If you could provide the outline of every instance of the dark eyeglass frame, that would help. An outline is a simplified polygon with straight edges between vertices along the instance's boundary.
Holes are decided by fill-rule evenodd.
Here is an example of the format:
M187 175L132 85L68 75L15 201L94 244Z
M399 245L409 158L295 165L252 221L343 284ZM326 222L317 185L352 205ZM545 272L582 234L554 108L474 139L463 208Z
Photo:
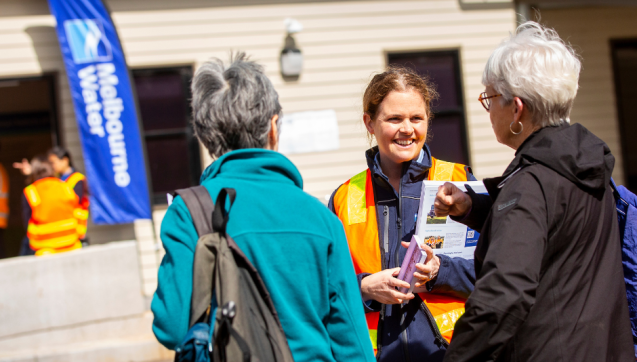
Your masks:
M490 99L502 96L502 94L498 94L490 96L487 95L487 92L482 92L484 93L481 93L478 99L487 112L489 112L491 103Z

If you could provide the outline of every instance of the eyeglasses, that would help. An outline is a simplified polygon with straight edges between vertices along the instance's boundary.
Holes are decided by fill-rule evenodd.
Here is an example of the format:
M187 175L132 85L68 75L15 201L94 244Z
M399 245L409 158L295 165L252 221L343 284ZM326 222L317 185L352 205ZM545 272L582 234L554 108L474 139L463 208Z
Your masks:
M484 93L481 93L478 99L487 112L489 112L490 107L491 103L491 98L495 98L501 96L502 96L502 94L498 94L490 96L488 96L486 92L482 92Z

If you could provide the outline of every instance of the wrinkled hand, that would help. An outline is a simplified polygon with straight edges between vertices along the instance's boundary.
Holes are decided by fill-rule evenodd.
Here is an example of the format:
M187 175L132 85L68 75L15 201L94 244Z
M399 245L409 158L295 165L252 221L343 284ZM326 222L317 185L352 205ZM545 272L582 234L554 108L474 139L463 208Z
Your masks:
M416 268L419 272L414 272L414 277L418 279L419 281L415 283L415 287L418 288L425 286L426 283L436 278L438 274L440 265L440 260L438 256L434 255L432 248L428 246L428 245L424 243L419 246L428 254L426 260L424 264L418 263L416 264ZM403 247L408 248L410 243L404 241L401 243Z
M453 216L463 216L467 214L471 208L472 204L471 198L457 187L448 182L439 187L434 203L434 210L437 217L441 217L450 215Z
M13 163L13 167L21 171L21 172L24 176L28 176L32 173L32 169L30 164L28 160L24 159L20 162L15 162Z
M410 284L396 278L401 268L394 268L392 269L388 269L372 274L362 279L361 284L361 292L365 301L372 299L384 304L400 304L407 300L410 300L414 298L413 293L404 294L395 289L395 287L402 287L409 288Z

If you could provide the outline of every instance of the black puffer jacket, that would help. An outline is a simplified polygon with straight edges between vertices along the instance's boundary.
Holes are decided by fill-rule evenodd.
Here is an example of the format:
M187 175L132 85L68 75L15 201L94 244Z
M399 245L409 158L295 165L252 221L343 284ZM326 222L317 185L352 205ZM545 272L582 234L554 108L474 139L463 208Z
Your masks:
M466 314L457 322L452 342L443 361L635 361L623 276L617 218L609 182L615 160L606 144L580 125L564 125L544 128L531 135L516 152L516 156L502 177L484 180L490 196L471 194L474 208L462 222L481 232L475 254L476 286L466 305Z

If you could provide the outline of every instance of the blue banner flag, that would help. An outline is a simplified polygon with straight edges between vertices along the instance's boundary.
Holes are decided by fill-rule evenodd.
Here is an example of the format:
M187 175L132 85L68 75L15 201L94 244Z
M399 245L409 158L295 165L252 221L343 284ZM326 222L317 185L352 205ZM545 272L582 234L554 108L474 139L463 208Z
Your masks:
M85 166L91 195L90 209L93 220L96 224L132 223L136 219L147 219L151 217L150 205L145 166L135 105L126 63L116 30L106 8L100 0L49 0L50 9L57 22L56 29L65 64L82 146Z

